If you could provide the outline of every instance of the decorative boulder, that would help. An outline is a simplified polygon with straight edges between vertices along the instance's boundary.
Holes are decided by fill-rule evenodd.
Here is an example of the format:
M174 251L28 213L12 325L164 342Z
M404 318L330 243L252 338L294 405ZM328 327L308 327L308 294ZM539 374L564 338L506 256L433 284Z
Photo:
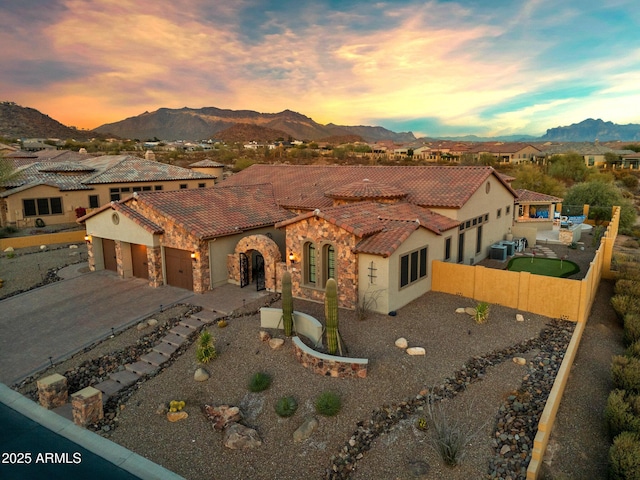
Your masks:
M199 382L203 382L209 379L210 377L209 373L203 368L197 368L194 374L194 380Z
M167 412L167 419L171 422L176 422L187 418L188 416L187 412L183 411L179 411L177 412Z
M304 421L293 434L293 438L294 442L301 442L309 438L317 427L318 423L317 419L313 417L307 417Z
M455 310L455 313L461 314L466 313L465 309L464 307L460 307Z
M475 316L476 312L476 309L473 307L465 307L465 313L466 313L471 316Z
M231 423L240 421L243 418L239 408L226 405L215 406L205 405L204 408L204 412L207 417L213 424L214 429L221 431L225 429Z
M224 446L230 449L250 449L262 445L262 442L258 434L255 430L238 423L231 423L226 429L224 433L224 441L223 439Z
M407 338L401 337L395 341L395 346L399 348L404 350L405 349L408 347L408 343L406 339Z
M513 357L513 362L517 364L518 365L526 365L526 359L522 357Z
M264 331L260 331L259 333L259 337L262 342L266 342L270 340L271 339L271 335L268 332Z
M407 354L414 356L421 356L426 355L426 350L422 347L410 347L406 349Z
M144 330L149 325L145 322L140 322L142 323L138 323L136 327L137 330L140 331Z
M516 321L521 322L525 321L524 320L524 316L523 315L518 313L517 315L516 313Z
M159 322L155 319L150 319L147 321L147 325L151 327L156 326L158 323Z
M279 338L271 338L268 343L271 349L276 350L274 349L279 349L284 344L284 340Z

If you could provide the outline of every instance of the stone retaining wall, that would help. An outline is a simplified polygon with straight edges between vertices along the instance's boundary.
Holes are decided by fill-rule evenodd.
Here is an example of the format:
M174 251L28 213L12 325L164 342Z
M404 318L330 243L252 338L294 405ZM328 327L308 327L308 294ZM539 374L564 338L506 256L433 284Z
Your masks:
M355 377L356 378L366 378L367 374L368 359L342 357L329 355L314 351L303 343L299 337L293 337L293 346L296 359L305 367L320 375L341 378Z

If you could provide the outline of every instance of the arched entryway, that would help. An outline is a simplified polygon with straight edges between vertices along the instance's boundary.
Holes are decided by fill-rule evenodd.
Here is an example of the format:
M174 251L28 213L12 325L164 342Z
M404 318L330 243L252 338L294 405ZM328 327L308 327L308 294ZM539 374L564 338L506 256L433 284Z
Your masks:
M255 283L257 290L265 289L271 291L275 291L276 283L276 266L282 259L279 247L273 240L266 235L251 235L241 239L236 246L234 254L236 265L231 266L232 270L229 276L242 286L250 285Z

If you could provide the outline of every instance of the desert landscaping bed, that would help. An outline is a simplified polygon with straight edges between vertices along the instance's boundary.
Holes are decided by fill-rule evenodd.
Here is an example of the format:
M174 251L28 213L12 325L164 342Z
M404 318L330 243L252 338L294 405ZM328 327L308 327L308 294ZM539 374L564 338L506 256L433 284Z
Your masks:
M522 468L528 461L521 448L532 438L529 427L537 425L535 405L543 404L563 353L563 345L574 325L524 313L525 321L516 322L514 310L492 305L488 323L479 326L467 315L454 313L456 308L476 305L472 300L431 292L400 310L396 317L373 315L359 322L351 312L340 311L340 331L352 357L368 357L370 364L367 379L340 379L320 377L303 368L293 357L291 341L287 339L283 348L273 350L259 339L259 314L250 314L229 319L227 328L207 327L215 335L218 358L206 366L211 376L206 382L194 382L193 374L198 365L192 344L169 367L126 392L127 397L114 413L108 428L97 426L101 434L188 478L206 477L247 478L299 478L303 475L319 478L509 478L522 478ZM474 433L465 446L462 464L453 468L446 466L430 445L432 432L416 428L419 418L427 416L425 408L428 398L443 399L441 403L448 416ZM256 429L263 444L249 452L230 450L222 446L222 434L214 430L201 411L204 404L226 404L239 406L244 416L242 423ZM133 328L89 350L58 366L60 373L73 369L79 363L125 347L150 334ZM342 400L342 409L336 417L321 417L314 412L313 401L322 391L335 391ZM171 424L159 411L172 400L184 400L188 419ZM273 407L281 396L294 396L300 405L295 415L289 418L277 417ZM306 442L293 442L293 433L311 414L320 421L317 428ZM274 379L270 389L252 394L247 387L250 375L264 371ZM423 346L427 355L412 358L393 344L398 337L406 337L410 346ZM323 320L323 306L315 303L295 301L295 308ZM158 326L183 312L167 311ZM527 363L520 366L510 360L520 355ZM504 427L515 424L520 430L514 433ZM247 306L246 314L262 305ZM529 384L536 394L527 393Z

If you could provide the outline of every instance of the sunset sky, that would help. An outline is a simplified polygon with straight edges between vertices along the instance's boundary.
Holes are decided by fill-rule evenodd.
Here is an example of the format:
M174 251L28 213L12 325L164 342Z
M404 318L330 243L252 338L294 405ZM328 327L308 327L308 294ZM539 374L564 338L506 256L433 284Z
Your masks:
M395 131L413 131L417 136L458 135L544 134L545 129L596 118L623 124L640 122L640 11L637 0L458 0L372 2L361 0L0 0L0 42L3 57L0 69L0 100L34 108L67 125L88 129L160 108L214 107L275 113L289 108L324 124L380 125Z

